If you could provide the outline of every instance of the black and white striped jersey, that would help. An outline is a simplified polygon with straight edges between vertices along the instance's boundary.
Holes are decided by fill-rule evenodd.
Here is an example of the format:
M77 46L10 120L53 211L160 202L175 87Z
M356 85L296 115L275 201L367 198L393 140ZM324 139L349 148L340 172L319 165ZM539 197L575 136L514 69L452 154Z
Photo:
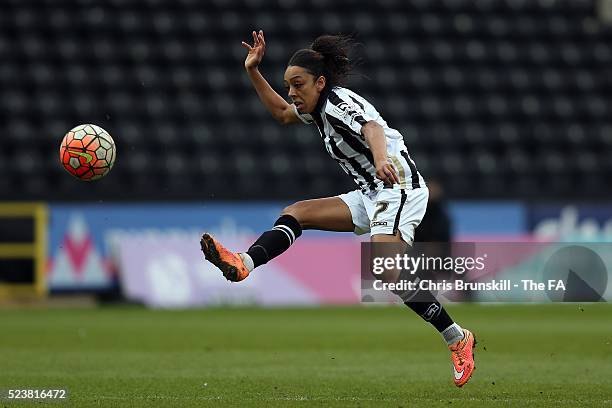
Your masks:
M386 138L388 155L398 172L401 184L392 186L396 188L413 189L425 186L425 183L408 152L401 134L395 129L391 128L374 107L365 99L347 88L339 87L334 87L326 93L321 94L317 106L312 114L301 114L293 104L296 115L306 124L315 123L323 140L327 151L331 157L337 161L345 172L350 175L363 193L369 194L384 188L383 182L376 178L376 171L373 156L361 131L362 126L369 121L375 121L383 127Z

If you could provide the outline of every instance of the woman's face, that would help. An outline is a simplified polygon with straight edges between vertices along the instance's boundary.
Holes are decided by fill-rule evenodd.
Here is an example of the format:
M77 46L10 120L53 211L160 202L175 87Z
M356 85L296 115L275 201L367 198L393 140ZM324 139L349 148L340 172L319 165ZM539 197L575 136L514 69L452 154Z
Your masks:
M302 67L298 66L288 66L284 75L284 85L292 102L293 102L300 113L312 113L316 106L320 95L325 85L325 77L321 76L317 78Z

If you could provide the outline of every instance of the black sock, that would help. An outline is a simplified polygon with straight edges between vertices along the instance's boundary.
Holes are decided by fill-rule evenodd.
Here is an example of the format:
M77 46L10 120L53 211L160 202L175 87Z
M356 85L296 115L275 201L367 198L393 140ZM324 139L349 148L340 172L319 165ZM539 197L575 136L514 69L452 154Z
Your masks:
M277 256L286 251L301 234L302 230L298 221L292 215L282 215L275 223L273 229L263 233L248 250L247 253L252 259L255 267L259 266L266 263Z
M403 303L420 316L426 321L430 323L441 333L454 323L454 322L440 303L435 298L431 292L418 292L418 301L410 301Z

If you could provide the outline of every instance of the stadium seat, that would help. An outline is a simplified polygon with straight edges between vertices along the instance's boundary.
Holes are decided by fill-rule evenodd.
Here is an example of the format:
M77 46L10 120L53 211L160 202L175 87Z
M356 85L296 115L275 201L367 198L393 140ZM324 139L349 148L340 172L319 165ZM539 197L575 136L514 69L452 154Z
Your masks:
M401 130L413 157L424 175L438 175L452 198L526 197L551 198L611 194L606 184L612 174L612 165L605 154L612 148L612 113L608 101L612 99L612 28L596 20L594 0L527 1L409 0L383 0L372 2L316 0L307 6L293 0L249 0L242 2L180 0L175 2L152 0L138 3L114 0L103 3L82 2L67 8L63 2L47 2L40 9L16 0L6 1L0 16L0 85L4 94L0 102L0 128L2 134L0 195L4 198L70 199L83 189L63 174L55 156L61 136L79 123L97 123L111 132L118 145L117 178L96 190L109 199L121 197L175 199L208 197L230 199L298 198L335 194L350 188L351 181L327 156L315 126L281 127L271 118L259 101L243 68L244 53L239 41L250 40L250 29L265 29L269 46L261 69L273 87L286 97L282 80L287 61L296 49L306 47L321 33L355 32L363 46L357 51L365 59L359 75L350 79L349 85L372 101L390 125Z

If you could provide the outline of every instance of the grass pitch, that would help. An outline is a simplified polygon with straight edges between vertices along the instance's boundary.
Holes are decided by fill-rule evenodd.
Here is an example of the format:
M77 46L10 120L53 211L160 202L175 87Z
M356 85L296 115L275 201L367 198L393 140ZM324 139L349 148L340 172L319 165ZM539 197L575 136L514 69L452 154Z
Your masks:
M560 305L483 306L479 305L450 306L449 310L459 323L473 330L478 338L477 369L471 381L462 389L454 388L448 351L437 333L405 307L286 309L266 309L249 308L176 311L152 311L133 307L61 310L0 310L0 388L68 388L69 399L37 406L128 406L132 407L169 406L377 406L467 406L471 407L508 406L612 406L612 304ZM0 401L2 407L35 405L31 402L5 401Z

